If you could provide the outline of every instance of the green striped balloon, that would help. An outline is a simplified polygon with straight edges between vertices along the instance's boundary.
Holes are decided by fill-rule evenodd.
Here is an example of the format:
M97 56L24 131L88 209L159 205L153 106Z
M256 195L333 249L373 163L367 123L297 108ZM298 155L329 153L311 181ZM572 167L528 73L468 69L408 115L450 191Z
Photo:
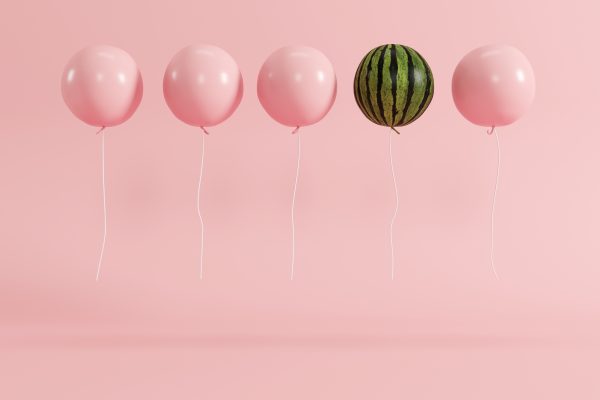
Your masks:
M354 95L357 103L363 114L374 123L392 128L409 124L417 119L424 113L431 101L434 93L434 84L433 75L429 66L423 57L415 50L407 46L395 44L389 44L374 48L363 58L356 72L354 82Z

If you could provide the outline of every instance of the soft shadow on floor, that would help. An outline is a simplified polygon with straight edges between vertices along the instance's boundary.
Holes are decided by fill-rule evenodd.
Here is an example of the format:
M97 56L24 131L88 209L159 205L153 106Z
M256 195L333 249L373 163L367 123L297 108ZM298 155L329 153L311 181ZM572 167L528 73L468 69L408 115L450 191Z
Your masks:
M300 348L302 347L338 349L351 348L473 348L524 347L567 346L575 346L585 343L589 345L597 344L593 341L554 336L470 334L377 334L317 334L313 335L235 334L200 334L194 335L168 334L128 333L129 334L77 335L64 334L58 335L22 335L5 338L0 337L0 347L113 347L150 348L155 347L176 348L180 347L193 348Z

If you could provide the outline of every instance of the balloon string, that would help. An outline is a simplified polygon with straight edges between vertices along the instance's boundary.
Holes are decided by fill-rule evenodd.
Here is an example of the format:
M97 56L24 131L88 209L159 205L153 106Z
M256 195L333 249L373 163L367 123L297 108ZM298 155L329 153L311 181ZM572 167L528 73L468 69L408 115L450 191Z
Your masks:
M292 239L292 252L291 267L290 280L294 280L295 254L295 211L296 195L298 183L299 173L300 168L301 146L300 135L297 135L297 160L296 173L293 191L291 213ZM297 133L300 127L296 127L296 128L292 133Z
M200 279L203 280L203 268L204 246L204 223L201 212L200 205L200 201L201 187L203 176L204 167L205 149L205 140L204 135L201 135L201 157L199 177L198 182L196 202L197 209L197 213L200 221L201 229L200 252ZM204 128L202 128L205 133L208 134Z
M395 256L393 234L393 229L395 221L397 216L399 205L399 201L398 190L393 158L392 145L393 136L390 131L389 140L389 151L390 163L394 186L395 200L395 208L390 224L390 238L391 260L391 277L393 281L395 277ZM392 130L398 132L392 128Z
M495 184L493 195L492 207L491 212L491 232L490 239L491 237L490 252L490 259L493 272L497 280L500 280L495 267L494 256L494 235L495 229L494 225L495 221L495 210L497 193L499 180L500 168L500 148L499 135L495 133L497 148L497 166ZM490 135L494 133L495 127L492 127L491 131L488 132Z
M96 281L98 282L102 265L105 247L106 242L107 230L107 217L106 196L105 173L105 133L101 137L101 166L102 186L103 208L103 237L99 259L97 269ZM96 134L100 134L106 127L102 127Z

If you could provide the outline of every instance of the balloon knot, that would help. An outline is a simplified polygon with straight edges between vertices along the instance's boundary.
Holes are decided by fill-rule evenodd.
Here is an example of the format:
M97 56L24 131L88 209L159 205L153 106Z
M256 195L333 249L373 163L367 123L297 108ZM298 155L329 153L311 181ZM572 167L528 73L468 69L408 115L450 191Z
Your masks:
M104 126L103 126L96 132L96 136L97 135L104 131L106 127Z
M396 130L394 126L389 127L392 129L390 130L392 130L398 134L399 134L401 133L397 130Z
M199 128L201 128L203 132L207 135L209 135L209 132L205 129L206 128L202 126Z
M492 135L493 134L495 130L495 126L492 126L490 130L487 130L487 134L490 135Z
M295 134L299 131L300 127L301 126L296 126L296 128L290 133Z

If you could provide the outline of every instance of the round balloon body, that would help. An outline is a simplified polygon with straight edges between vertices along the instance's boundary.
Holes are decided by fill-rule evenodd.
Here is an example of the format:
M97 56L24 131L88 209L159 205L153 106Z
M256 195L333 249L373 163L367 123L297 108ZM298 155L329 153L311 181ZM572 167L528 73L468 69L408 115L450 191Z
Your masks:
M432 71L424 58L415 50L407 46L396 44L386 44L373 49L364 56L356 71L354 81L354 94L356 102L363 114L371 121L382 126L393 127L408 125L418 119L425 111L431 102L434 94L434 81Z
M219 124L231 116L239 105L243 96L243 79L236 61L224 50L218 47L210 45L191 45L181 50L172 58L165 71L163 81L163 92L166 103L175 116L182 121L190 125L200 127L209 127Z
M488 45L474 50L469 53L460 61L455 70L452 81L452 93L455 104L460 113L468 120L477 125L493 127L507 125L521 118L530 106L535 96L535 79L532 66L523 53L511 46L505 45Z
M311 125L319 121L329 112L336 98L337 86L336 76L333 66L326 56L318 50L305 46L287 46L277 50L268 57L260 70L257 85L257 92L260 103L268 114L275 120L284 125L292 127L299 127Z
M140 104L143 92L143 86L141 74L135 61L128 53L119 48L106 45L93 45L85 48L76 53L68 62L64 69L61 81L62 96L66 104L76 117L90 125L100 127L108 127L118 125L129 119Z

